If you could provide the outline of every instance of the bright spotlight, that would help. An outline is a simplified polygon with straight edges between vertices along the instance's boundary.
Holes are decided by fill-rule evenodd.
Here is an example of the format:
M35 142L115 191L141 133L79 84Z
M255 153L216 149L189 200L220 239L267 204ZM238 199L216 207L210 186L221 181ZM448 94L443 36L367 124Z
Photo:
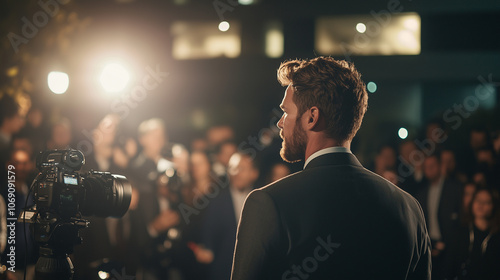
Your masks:
M48 80L48 86L51 91L56 94L62 94L66 92L69 86L69 77L66 73L54 71L53 71L48 74L47 82Z
M372 93L376 92L377 88L377 87L376 83L372 82L369 82L367 85L367 90L371 93Z
M238 4L243 5L250 5L254 3L254 1L252 0L238 0Z
M408 130L406 128L402 127L398 130L398 136L402 139L406 139L408 136Z
M121 65L117 63L110 63L105 66L102 73L100 77L100 82L104 89L108 92L118 92L123 90L127 84L129 80L129 74L125 68Z
M360 33L365 33L366 29L366 25L362 23L358 23L356 26L356 30Z
M220 22L220 23L218 27L220 31L225 32L229 30L230 26L228 22L227 21L224 21Z

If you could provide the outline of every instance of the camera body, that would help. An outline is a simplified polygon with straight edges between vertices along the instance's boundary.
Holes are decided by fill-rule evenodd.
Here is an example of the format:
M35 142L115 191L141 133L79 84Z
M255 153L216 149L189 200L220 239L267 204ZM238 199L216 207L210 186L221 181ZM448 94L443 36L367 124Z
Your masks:
M59 151L46 151L39 154L36 160L36 164L42 175L35 183L35 204L39 212L54 212L68 219L78 214L80 204L80 200L83 195L84 191L82 184L82 177L75 171L79 170L85 161L82 153L78 151L67 150L65 151Z
M115 175L108 172L90 171L88 173L81 175L77 172L84 165L85 161L83 153L77 150L53 150L42 152L38 155L36 162L37 167L41 172L41 177L37 178L35 182L35 204L39 213L46 213L58 215L60 219L65 220L81 215L85 216L89 216L93 215L103 217L122 217L128 209L130 203L131 193L131 187L126 178L120 175Z
M124 215L129 208L132 192L131 185L125 177L107 172L91 171L83 175L78 172L85 163L83 152L76 150L52 150L42 152L37 156L36 165L40 172L35 179L32 185L34 192L34 206L22 212L18 221L31 223L31 228L35 240L40 246L40 256L35 268L36 279L71 279L73 272L73 267L68 256L73 252L73 246L82 243L78 230L87 227L89 222L82 216L119 217Z

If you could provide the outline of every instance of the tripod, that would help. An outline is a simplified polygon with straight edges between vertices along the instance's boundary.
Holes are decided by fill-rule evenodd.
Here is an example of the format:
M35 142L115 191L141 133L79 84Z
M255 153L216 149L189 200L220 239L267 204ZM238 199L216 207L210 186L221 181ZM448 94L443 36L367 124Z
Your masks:
M73 245L81 244L82 240L79 236L78 229L87 227L89 221L73 218L66 222L60 222L55 219L40 219L38 223L32 224L35 239L40 245L40 256L35 267L35 280L70 280L73 278L74 268L69 256L73 251Z

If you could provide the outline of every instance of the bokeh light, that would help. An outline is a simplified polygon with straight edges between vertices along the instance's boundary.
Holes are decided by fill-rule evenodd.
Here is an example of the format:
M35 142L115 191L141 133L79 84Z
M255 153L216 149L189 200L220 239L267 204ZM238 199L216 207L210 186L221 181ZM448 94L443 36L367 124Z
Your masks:
M408 130L406 128L402 127L398 130L398 136L402 139L406 139L408 136Z
M362 23L358 23L356 26L356 30L360 33L365 33L366 29L366 25Z
M98 274L99 278L105 280L105 279L109 279L110 278L110 274L107 272L103 271L99 271Z
M224 21L220 22L220 23L218 27L220 31L225 32L229 30L230 26L230 25L227 21Z
M47 83L48 81L48 86L51 91L56 94L62 94L66 92L69 86L69 75L63 72L53 71L48 74Z
M377 87L376 83L372 82L368 82L367 86L367 90L371 93L375 93L377 89Z
M122 91L126 86L128 82L130 77L128 71L121 65L117 63L108 63L104 68L100 77L100 81L105 91L113 93Z
M243 5L250 5L254 3L254 0L238 0L238 4Z

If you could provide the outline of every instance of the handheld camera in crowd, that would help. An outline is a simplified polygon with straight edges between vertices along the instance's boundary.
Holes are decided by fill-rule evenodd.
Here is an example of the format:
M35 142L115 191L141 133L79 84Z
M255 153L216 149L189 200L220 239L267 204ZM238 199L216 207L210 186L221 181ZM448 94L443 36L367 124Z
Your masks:
M119 217L124 215L128 209L131 199L132 189L130 184L124 176L111 174L107 172L90 171L84 175L77 172L84 165L85 161L83 153L77 150L51 150L42 152L37 156L36 165L40 172L32 184L34 195L34 206L21 213L18 221L31 223L31 229L35 240L40 246L40 256L36 264L35 271L35 279L72 279L73 273L73 266L68 256L73 252L73 246L82 243L77 230L87 227L89 222L82 216Z

